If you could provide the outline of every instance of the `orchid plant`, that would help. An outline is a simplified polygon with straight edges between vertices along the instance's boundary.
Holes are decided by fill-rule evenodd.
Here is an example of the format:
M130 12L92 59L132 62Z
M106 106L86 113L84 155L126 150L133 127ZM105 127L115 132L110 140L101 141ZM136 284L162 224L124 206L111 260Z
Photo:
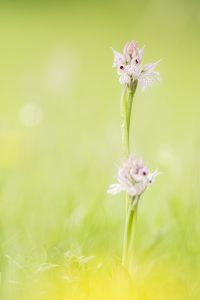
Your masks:
M144 165L143 161L134 154L130 154L130 125L132 105L134 95L138 86L144 91L153 83L160 79L159 72L155 71L155 69L159 62L159 61L142 66L142 61L144 53L144 47L140 49L135 41L126 44L122 54L113 49L114 59L113 67L116 68L119 75L119 81L124 87L121 100L122 120L122 136L124 151L124 160L121 167L119 169L116 178L118 183L111 184L107 192L113 195L122 192L126 192L126 203L127 207L126 212L126 217L124 235L124 240L122 260L122 264L131 272L134 247L135 226L138 203L141 196L148 186L152 184L158 173L157 171L151 173L148 168Z

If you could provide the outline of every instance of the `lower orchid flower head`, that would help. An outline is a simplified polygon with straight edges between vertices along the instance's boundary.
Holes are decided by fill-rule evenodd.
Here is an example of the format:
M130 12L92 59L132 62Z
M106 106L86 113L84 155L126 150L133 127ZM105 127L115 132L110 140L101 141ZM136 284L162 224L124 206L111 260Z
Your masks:
M157 170L156 172L150 173L148 169L144 164L142 159L137 158L135 154L130 154L127 160L125 160L120 168L119 167L118 173L116 177L117 181L117 183L113 184L111 184L108 190L108 193L114 195L119 193L123 191L127 192L128 195L133 198L138 197L144 192L147 187L153 183L155 178L158 174Z
M116 68L119 75L119 80L121 84L130 86L131 82L138 81L139 85L143 91L145 90L156 81L158 81L160 77L159 72L154 71L154 70L160 61L142 66L142 60L144 53L144 48L138 48L136 41L132 41L126 44L122 54L118 52L114 49L112 49L114 54L114 60L113 67Z

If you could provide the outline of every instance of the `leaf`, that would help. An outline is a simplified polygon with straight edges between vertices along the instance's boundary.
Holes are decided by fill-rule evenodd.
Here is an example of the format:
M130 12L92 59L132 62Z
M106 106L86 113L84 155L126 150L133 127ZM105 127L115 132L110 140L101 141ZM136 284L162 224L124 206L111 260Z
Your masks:
M42 263L41 266L40 264L36 270L36 273L44 272L57 267L60 265L48 263Z

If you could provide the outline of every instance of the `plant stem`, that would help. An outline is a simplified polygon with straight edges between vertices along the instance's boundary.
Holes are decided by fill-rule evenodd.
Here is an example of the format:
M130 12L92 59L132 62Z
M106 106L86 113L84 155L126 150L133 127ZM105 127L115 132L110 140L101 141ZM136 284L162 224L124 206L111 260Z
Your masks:
M137 207L138 199L133 199L129 197L129 204L127 213L126 218L124 235L123 254L122 260L122 264L130 270L132 265L133 251L134 242L135 232L135 226L137 214ZM133 201L137 201L135 205L134 206L132 205Z
M130 152L130 123L132 107L133 98L137 87L137 81L135 81L129 86L125 86L122 95L121 102L122 122L122 139L124 151L124 155L126 159L127 158Z
M122 119L122 139L124 151L124 154L125 158L128 158L130 151L130 125L132 106L133 99L137 86L137 81L133 81L129 86L125 86L122 95L121 103ZM134 234L135 222L135 218L137 207L137 205L133 207L132 205L133 199L126 195L126 219L125 224L124 239L122 259L122 264L129 269L132 259L132 253Z

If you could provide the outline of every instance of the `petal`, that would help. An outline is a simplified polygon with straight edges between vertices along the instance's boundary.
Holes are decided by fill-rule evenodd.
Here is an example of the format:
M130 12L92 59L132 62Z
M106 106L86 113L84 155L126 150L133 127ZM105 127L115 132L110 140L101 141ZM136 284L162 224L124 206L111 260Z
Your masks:
M149 72L154 70L156 66L160 63L161 60L158 61L154 63L151 63L144 66L143 71L145 72Z
M137 195L137 190L136 186L132 186L132 187L126 190L129 196L133 197Z
M138 79L138 83L142 90L143 91L145 91L148 87L154 83L154 82L159 80L159 73L157 72L152 72L148 71L146 72L142 72L139 77Z
M156 171L148 175L147 179L148 177L148 180L149 184L153 183L155 179L159 174L159 173L156 169Z
M140 61L141 61L144 55L144 51L145 47L144 45L139 51L139 55Z
M108 189L107 192L109 194L115 195L121 192L122 190L120 185L118 184L111 184Z
M127 53L127 49L129 44L127 43L126 43L123 50L124 57L126 57Z
M122 57L122 54L117 51L113 48L111 48L116 59L117 58Z
M127 53L130 54L134 54L134 52L135 52L139 53L136 42L135 41L131 41L127 47Z
M122 74L121 75L119 79L119 82L122 84L126 84L130 83L130 78L128 74L124 73Z
M112 50L114 54L114 60L113 67L117 68L119 69L121 65L123 65L125 63L125 59L123 55L114 49L112 47Z

